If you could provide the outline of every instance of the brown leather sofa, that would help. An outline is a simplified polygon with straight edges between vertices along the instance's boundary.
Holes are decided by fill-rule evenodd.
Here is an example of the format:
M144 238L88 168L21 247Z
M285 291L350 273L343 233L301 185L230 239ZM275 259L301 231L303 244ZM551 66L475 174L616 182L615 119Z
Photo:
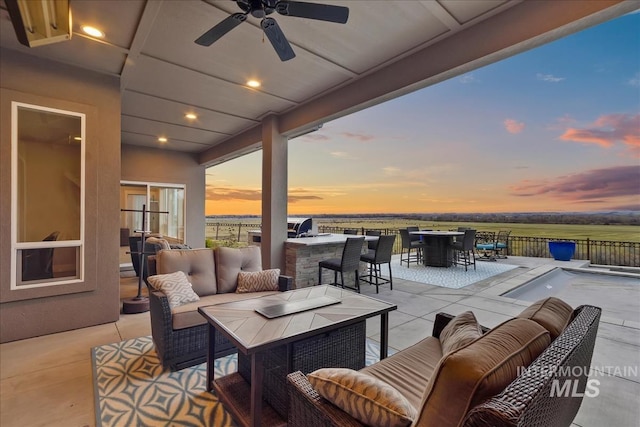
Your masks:
M176 370L204 362L207 354L208 332L206 320L197 311L198 307L211 305L267 295L280 291L290 290L293 278L282 276L278 278L279 291L236 293L239 272L253 272L262 270L260 248L255 245L245 248L232 248L222 247L213 249L163 250L148 258L149 276L181 271L186 274L193 290L200 297L199 301L189 303L171 308L167 296L162 292L153 289L148 281L152 335L156 350L164 366ZM220 334L216 334L216 358L237 352L236 348Z
M457 349L443 354L442 332L454 317L443 313L437 315L432 336L352 375L363 373L390 386L409 402L411 415L402 419L401 425L421 427L525 426L529 427L570 426L580 406L585 389L599 321L601 309L593 306L581 306L574 310L563 302L555 298L548 298L532 305L515 318L511 319L492 329L482 328L479 337ZM336 380L339 386L333 395L321 396L308 379L314 382L317 371L308 376L299 371L288 375L289 399L289 427L338 426L342 427L370 425L362 417L361 408L354 407L353 402L372 391L363 387L359 390L350 382ZM371 417L377 402L365 408L364 413ZM352 395L353 390L360 394Z

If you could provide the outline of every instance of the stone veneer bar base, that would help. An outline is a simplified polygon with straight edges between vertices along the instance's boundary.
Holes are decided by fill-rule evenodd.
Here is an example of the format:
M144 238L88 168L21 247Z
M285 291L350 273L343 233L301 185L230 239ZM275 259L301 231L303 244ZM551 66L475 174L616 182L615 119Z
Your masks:
M344 245L344 240L340 241L331 240L318 244L304 244L306 238L288 239L285 243L285 270L284 275L293 277L294 289L305 287L314 286L318 284L318 264L320 261L332 258L341 258ZM334 282L334 275L333 271L323 269L322 284L329 284ZM354 286L354 273L345 273L345 284L350 287ZM361 262L360 275L362 276L366 269L366 264ZM363 253L366 251L367 243L363 243ZM317 237L309 239L321 239L321 237Z

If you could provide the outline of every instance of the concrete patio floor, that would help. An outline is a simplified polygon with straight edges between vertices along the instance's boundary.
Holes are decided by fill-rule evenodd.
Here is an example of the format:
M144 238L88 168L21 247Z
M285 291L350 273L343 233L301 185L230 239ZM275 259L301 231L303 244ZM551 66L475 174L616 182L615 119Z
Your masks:
M435 313L443 312L455 315L468 310L473 311L480 323L490 328L520 313L530 302L499 296L558 267L580 268L587 266L588 262L577 260L565 262L542 258L510 257L497 262L515 264L519 267L460 289L452 289L394 278L393 291L387 286L381 286L377 295L374 286L364 285L361 289L363 294L397 304L399 309L390 313L389 328L389 346L399 351L431 335ZM611 290L603 286L600 292L571 296L571 305L590 304L603 308L591 367L600 382L598 397L585 397L572 426L597 426L636 427L640 425L640 379L638 372L640 365L640 312L636 313L634 318L621 318L615 310L615 301L626 300L640 303L640 279L637 286ZM379 319L368 319L367 332L370 338L379 340ZM597 282L597 274L593 280Z
M43 426L95 426L94 402L90 351L92 347L150 334L150 322L148 312L134 315L122 315L118 322L3 344L0 345L0 424L4 427ZM517 314L530 303L500 296L505 292L547 272L558 266L583 266L585 261L557 262L550 259L510 257L497 262L514 263L519 267L458 290L398 279L394 280L393 292L384 286L377 295L373 286L363 285L362 293L396 303L399 309L390 314L390 346L399 351L431 334L435 313L443 311L454 315L471 309L483 325L492 327ZM640 413L640 383L637 373L640 362L640 322L636 319L621 319L610 301L620 297L620 293L624 291L624 299L640 301L640 282L637 289L612 290L604 288L595 297L592 292L587 297L596 300L581 302L604 307L594 354L592 365L603 376L598 376L600 393L596 398L585 397L573 426L597 426L634 427L639 425ZM122 277L121 282L121 299L135 295L137 288L136 277ZM374 318L367 323L368 336L375 340L379 333L379 320ZM613 368L632 370L636 372L603 372Z

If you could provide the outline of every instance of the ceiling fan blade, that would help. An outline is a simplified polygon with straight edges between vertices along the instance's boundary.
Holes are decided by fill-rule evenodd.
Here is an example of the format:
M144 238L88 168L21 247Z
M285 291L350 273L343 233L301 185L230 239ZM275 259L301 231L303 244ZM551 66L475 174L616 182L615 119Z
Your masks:
M266 18L261 21L261 26L281 60L286 61L295 57L295 54L284 34L277 23L273 18Z
M275 4L275 8L278 13L283 15L313 19L338 23L346 23L349 16L349 8L341 6L313 3L282 0Z
M246 14L240 13L235 13L226 18L210 29L197 39L194 42L203 46L209 46L247 19Z

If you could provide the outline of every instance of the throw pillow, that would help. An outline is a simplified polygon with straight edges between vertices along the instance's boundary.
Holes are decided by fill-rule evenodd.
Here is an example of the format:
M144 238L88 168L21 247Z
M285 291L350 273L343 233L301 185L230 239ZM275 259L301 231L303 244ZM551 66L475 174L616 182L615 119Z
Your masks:
M354 418L367 425L397 427L410 426L417 413L415 409L406 398L390 385L376 378L361 372L343 368L322 368L307 375L309 382L319 395L349 414Z
M147 279L153 288L164 293L167 296L170 308L172 309L178 306L191 302L199 301L199 296L192 290L192 286L184 272L178 271L173 273L150 276Z
M453 318L443 329L440 334L440 340L443 355L449 353L465 346L481 336L482 336L482 330L476 319L474 314L470 311L466 311Z
M275 291L279 290L278 281L280 274L280 269L269 269L267 270L252 272L244 272L242 271L238 273L238 284L236 292L239 293L270 291Z

